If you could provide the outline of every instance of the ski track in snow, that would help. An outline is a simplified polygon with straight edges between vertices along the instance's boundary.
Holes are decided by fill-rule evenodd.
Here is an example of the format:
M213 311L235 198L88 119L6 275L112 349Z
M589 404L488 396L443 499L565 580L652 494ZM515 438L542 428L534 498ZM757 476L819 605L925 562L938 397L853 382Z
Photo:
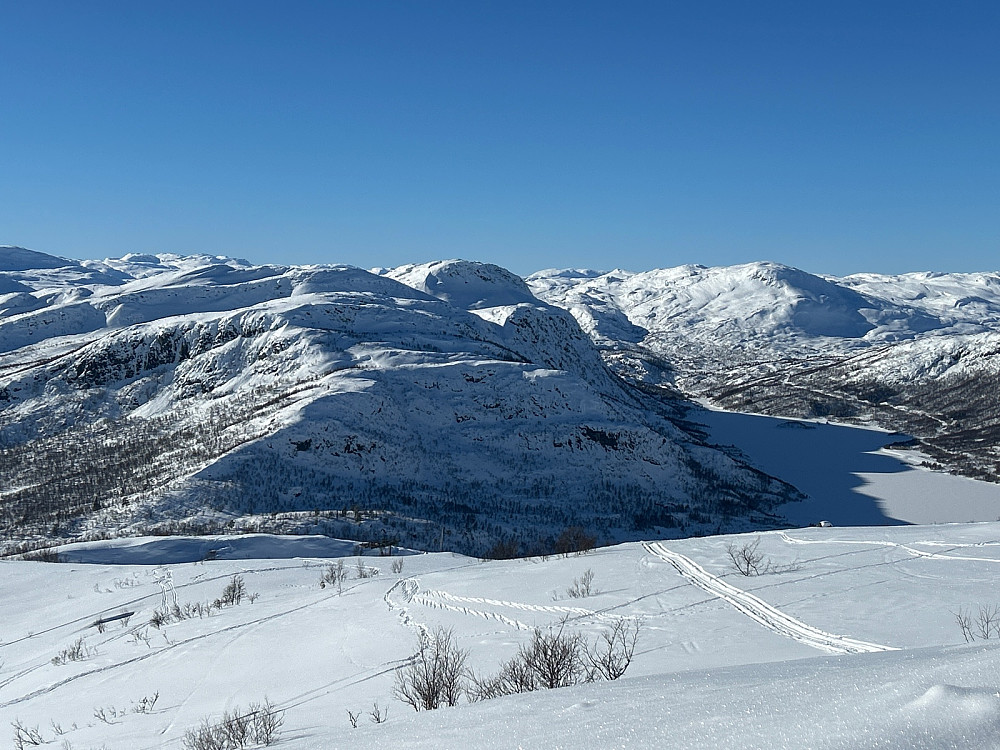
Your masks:
M893 647L866 642L825 632L801 622L752 594L737 588L708 572L688 557L670 550L661 543L644 542L643 546L652 554L671 565L684 577L699 587L730 604L739 611L765 627L779 634L820 650L835 654L864 653L899 650Z
M443 592L429 591L413 595L412 600L427 607L447 610L457 612L462 614L495 620L518 630L532 630L531 626L495 611L482 610L445 603L441 598L451 597ZM455 597L460 602L464 597Z
M823 539L809 540L797 539L784 532L779 532L782 539L789 544L802 545L824 544L863 545L888 547L902 550L915 557L927 559L980 562L1000 563L1000 558L991 558L944 554L916 549L906 544L882 540L845 540ZM1000 542L956 543L947 543L932 541L919 541L911 543L930 546L947 547L951 549L956 549L974 547L981 548L991 546L1000 546Z

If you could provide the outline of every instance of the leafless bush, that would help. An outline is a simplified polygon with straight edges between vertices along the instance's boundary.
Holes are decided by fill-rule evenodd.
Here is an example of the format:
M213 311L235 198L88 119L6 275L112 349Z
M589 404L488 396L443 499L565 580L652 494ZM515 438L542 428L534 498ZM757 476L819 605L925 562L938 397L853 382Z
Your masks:
M589 672L585 661L587 650L585 642L579 634L566 634L563 623L558 630L545 632L540 629L534 631L531 643L527 646L522 646L513 658L502 665L498 674L488 677L472 676L468 693L471 700L477 701L505 695L568 686L589 680Z
M361 712L353 712L348 709L347 712L349 717L349 721L352 727L356 729L358 720Z
M970 613L963 608L953 614L957 623L961 630L964 639L967 644L975 640L972 623L972 618Z
M342 592L343 583L347 577L347 572L345 569L343 560L338 560L336 565L330 564L324 572L320 582L320 587L324 589L327 585L336 586L339 592Z
M239 605L244 597L247 593L243 577L238 574L234 574L219 599L215 600L214 605L220 609L225 606L230 606Z
M594 576L592 569L587 569L581 577L574 579L573 584L566 592L572 598L586 598L597 592L592 587Z
M396 558L391 565L391 571L395 574L399 574L403 572L404 562L402 558Z
M596 545L596 537L588 532L580 526L570 526L563 531L556 540L555 545L555 553L567 556L571 554L582 554L591 551Z
M996 605L979 605L976 622L978 633L982 639L987 640L1000 635L1000 608Z
M372 722L376 724L384 723L387 719L387 707L380 707L376 701L373 706L373 710L369 713L369 717Z
M225 712L220 720L214 723L205 718L198 727L187 731L184 736L183 743L185 750L238 750L254 745L268 746L275 742L284 719L283 712L276 709L270 701L266 699L260 704L252 704L244 711L237 707L230 711Z
M115 723L114 719L120 719L127 715L126 709L118 709L114 706L107 707L99 707L94 710L93 714L95 718L104 723L111 725Z
M375 567L368 567L364 565L360 557L359 558L356 567L356 577L359 579L365 579L375 577L379 574L379 569Z
M86 645L82 636L72 644L61 651L61 652L51 659L51 662L56 665L64 665L71 662L84 660L96 654L96 650Z
M765 555L758 550L761 540L758 536L753 542L746 541L741 544L731 543L727 546L727 552L734 567L739 573L745 576L758 576L770 570L770 561L765 559Z
M594 648L587 647L587 657L593 679L615 680L623 675L631 663L642 622L637 618L619 618L613 625L610 631L605 631Z
M149 621L150 625L155 628L158 629L170 622L170 617L168 612L160 609L155 609Z
M975 614L964 608L953 614L956 622L960 628L965 642L972 642L978 639L987 640L1000 637L1000 605L979 605L978 610Z
M578 634L565 633L565 622L556 630L542 631L536 628L529 646L522 646L514 657L503 664L497 674L485 677L471 674L467 692L470 700L477 701L541 689L550 689L603 679L614 680L623 675L631 663L641 624L637 618L620 618L592 647Z
M20 719L16 719L12 724L14 731L14 746L16 750L24 750L24 748L31 746L38 746L44 744L44 740L37 726L35 727L29 727L22 723Z
M456 705L464 689L467 653L455 644L452 631L439 627L434 633L421 635L419 651L411 664L397 671L394 695L400 700L413 707L415 711L436 709L442 706L452 706Z
M141 714L148 714L152 712L159 697L159 692L157 691L151 695L145 696L133 703L131 709L132 713Z

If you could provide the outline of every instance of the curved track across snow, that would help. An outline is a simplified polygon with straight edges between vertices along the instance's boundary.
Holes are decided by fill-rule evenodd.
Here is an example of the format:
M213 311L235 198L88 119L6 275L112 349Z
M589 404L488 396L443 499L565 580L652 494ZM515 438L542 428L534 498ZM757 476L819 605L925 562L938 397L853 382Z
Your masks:
M644 542L644 547L652 554L669 563L683 576L693 583L711 594L724 600L741 612L765 627L777 633L823 651L838 654L874 652L898 650L892 647L861 641L825 632L805 624L765 602L756 596L733 586L707 571L688 557L670 550L658 542Z

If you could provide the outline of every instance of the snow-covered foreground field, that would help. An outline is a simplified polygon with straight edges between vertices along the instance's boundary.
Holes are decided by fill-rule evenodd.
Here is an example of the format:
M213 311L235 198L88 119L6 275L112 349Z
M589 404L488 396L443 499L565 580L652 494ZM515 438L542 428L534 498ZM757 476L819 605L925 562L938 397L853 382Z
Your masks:
M1000 523L964 525L805 529L756 535L627 544L573 557L488 562L447 554L346 558L343 590L318 584L331 559L293 555L337 554L349 548L331 542L250 537L205 540L149 539L72 546L64 563L0 562L0 746L13 746L13 721L37 730L54 748L182 748L184 731L229 709L268 698L284 712L281 748L555 748L562 747L779 748L1000 748L1000 639L965 644L953 613L998 602L995 578L1000 569ZM418 714L392 696L395 670L413 656L421 628L451 627L477 673L489 673L530 639L533 629L563 626L592 640L622 615L643 619L632 669L621 680L503 698ZM218 598L234 574L242 575L247 594L242 603L155 628L149 620L164 603L193 604ZM726 546L758 539L771 568L763 575L745 578L731 569ZM572 599L566 590L589 568L596 594ZM84 659L57 664L52 661L81 638ZM375 703L389 714L385 724L368 721ZM217 559L184 563L193 549ZM98 631L95 621L134 612ZM352 729L348 711L362 714Z

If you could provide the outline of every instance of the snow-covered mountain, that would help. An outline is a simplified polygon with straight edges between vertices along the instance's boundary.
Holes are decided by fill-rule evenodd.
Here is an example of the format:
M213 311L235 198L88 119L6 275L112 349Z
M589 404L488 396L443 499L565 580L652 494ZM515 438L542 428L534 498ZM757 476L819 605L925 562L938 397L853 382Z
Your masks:
M637 273L551 270L534 274L526 280L537 296L572 313L602 350L606 360L622 374L637 381L680 388L688 394L709 398L724 407L780 415L869 421L916 436L927 453L949 469L1000 480L1000 456L994 448L1000 438L1000 408L995 385L1000 374L1000 361L995 357L1000 341L1000 277L998 273L956 274L916 273L893 276L861 274L841 278L822 277L770 262L718 268L688 266Z
M370 272L346 266L254 266L243 261L210 256L134 255L100 261L72 261L16 248L1 248L0 259L0 501L4 538L217 530L227 528L315 531L368 540L397 539L417 547L454 549L481 554L499 546L507 553L550 550L559 532L580 525L602 540L774 525L773 507L798 495L792 488L703 443L684 425L678 403L649 395L614 376L573 316L534 297L524 281L499 267L456 260Z

